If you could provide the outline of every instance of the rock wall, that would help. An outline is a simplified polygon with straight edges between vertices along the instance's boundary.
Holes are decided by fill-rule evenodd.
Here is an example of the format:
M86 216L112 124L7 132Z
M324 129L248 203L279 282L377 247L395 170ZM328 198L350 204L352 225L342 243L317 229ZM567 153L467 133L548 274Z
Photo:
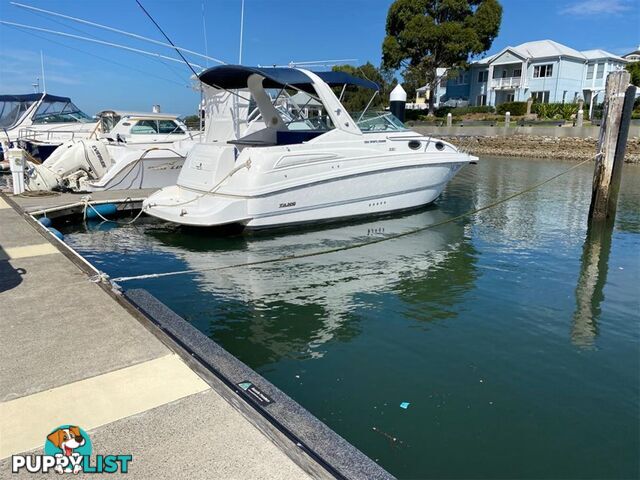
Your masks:
M594 157L596 152L597 138L535 136L530 135L492 136L457 136L441 136L444 140L448 141L462 149L476 155L493 155L540 158L568 160L583 160L590 156ZM628 139L625 157L625 162L630 163L640 164L640 137L636 136Z

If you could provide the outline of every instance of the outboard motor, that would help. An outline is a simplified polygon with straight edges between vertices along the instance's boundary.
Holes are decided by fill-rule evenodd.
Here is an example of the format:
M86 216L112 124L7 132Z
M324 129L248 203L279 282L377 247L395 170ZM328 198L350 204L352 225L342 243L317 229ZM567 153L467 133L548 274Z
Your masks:
M63 143L51 154L43 164L39 165L30 162L27 171L25 185L26 189L31 191L44 190L80 190L80 179L96 180L102 177L109 169L113 165L113 161L104 143L96 140L82 140L77 142L71 141Z

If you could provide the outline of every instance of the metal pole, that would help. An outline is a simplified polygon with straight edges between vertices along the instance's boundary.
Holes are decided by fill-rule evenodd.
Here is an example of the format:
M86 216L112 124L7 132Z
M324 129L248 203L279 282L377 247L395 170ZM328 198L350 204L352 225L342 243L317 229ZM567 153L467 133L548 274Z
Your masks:
M43 53L41 49L41 68L43 83L43 93L46 93L47 89L46 88L46 80L45 75L44 64Z
M241 3L241 17L240 32L239 53L239 63L241 66L242 62L242 57L243 41L243 37L244 15L244 0L242 0Z

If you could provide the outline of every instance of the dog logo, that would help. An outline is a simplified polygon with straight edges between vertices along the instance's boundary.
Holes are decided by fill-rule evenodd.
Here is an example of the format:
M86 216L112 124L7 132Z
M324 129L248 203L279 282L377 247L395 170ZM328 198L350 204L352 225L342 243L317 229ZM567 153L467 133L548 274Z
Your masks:
M23 471L31 473L46 473L54 471L60 474L69 473L75 474L82 473L91 473L108 474L113 473L126 474L129 470L129 465L133 459L132 454L97 454L92 456L93 446L88 434L79 426L67 424L56 428L47 435L44 447L44 454L12 455L12 473L19 473Z
M59 458L62 457L68 457L69 462L58 462L54 470L59 473L70 472L76 474L82 471L82 457L91 455L92 446L88 435L80 427L72 425L62 425L51 432L47 437L44 449L45 454ZM63 463L68 463L65 469Z

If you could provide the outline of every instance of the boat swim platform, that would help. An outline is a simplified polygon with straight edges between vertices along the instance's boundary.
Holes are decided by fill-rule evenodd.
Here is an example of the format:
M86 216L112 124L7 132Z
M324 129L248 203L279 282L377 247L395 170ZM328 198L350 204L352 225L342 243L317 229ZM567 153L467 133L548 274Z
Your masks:
M42 454L47 435L59 425L78 425L88 433L93 447L92 455L132 455L127 477L144 479L185 478L298 479L313 478L388 479L392 476L264 378L230 354L144 290L121 291L108 282L98 280L91 265L45 229L28 213L52 209L63 213L79 203L79 194L33 197L0 195L0 478L11 478L11 455ZM151 193L137 190L91 193L92 201L119 203L141 198ZM254 386L245 391L238 385L249 382ZM18 476L32 476L23 469Z

